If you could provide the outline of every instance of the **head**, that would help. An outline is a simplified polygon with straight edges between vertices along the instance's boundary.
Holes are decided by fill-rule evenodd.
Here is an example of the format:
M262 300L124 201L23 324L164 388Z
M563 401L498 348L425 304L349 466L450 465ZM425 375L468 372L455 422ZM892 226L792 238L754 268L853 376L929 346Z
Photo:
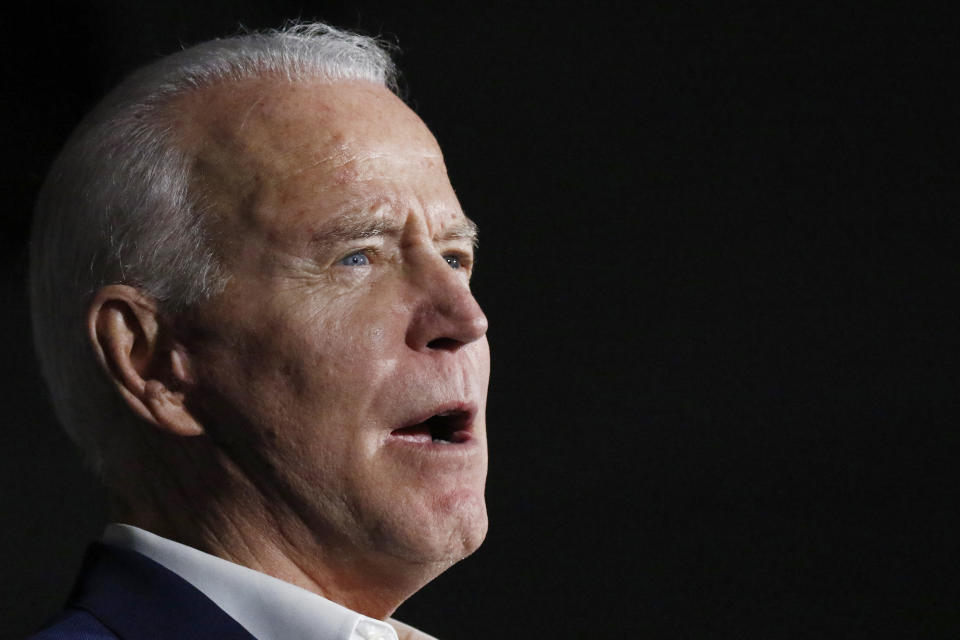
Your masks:
M164 59L125 82L80 126L53 168L39 202L33 239L31 275L35 338L58 416L101 474L119 504L162 520L163 501L186 492L225 511L263 510L259 522L354 567L429 564L441 569L475 549L486 531L483 488L486 469L485 406L489 364L485 319L469 290L476 228L463 213L447 178L440 149L425 125L391 92L393 73L388 56L371 40L316 25L204 44Z

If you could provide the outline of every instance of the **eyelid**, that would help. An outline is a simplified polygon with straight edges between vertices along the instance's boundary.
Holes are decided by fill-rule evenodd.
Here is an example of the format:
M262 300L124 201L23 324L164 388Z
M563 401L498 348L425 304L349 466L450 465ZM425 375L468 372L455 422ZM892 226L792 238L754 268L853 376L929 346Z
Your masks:
M365 246L361 247L355 247L343 252L339 253L337 258L334 261L334 265L341 265L342 261L351 256L360 253L366 255L367 259L370 260L376 256L379 252L377 247L369 246Z
M441 254L444 258L448 256L454 256L459 260L461 269L468 271L472 270L475 260L474 251L453 248L441 252Z
M465 262L472 263L474 259L474 256L472 252L458 249L443 251L444 256L450 255L455 256L459 258Z

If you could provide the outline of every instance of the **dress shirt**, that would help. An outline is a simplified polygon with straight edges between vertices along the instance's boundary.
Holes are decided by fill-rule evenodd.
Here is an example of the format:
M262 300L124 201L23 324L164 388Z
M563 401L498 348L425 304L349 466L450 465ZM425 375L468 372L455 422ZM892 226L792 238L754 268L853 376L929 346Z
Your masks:
M401 631L403 640L437 640L395 620L385 622L362 615L307 590L265 574L206 553L130 525L109 524L102 537L103 543L137 552L175 573L198 589L258 640L398 640L397 629Z

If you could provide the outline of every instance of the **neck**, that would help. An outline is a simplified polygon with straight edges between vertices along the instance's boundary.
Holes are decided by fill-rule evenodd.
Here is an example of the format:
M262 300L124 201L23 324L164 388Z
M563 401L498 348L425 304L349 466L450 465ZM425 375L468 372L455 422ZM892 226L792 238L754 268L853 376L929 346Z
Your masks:
M267 496L224 456L218 456L217 464L189 466L204 471L188 476L182 473L171 476L169 469L182 470L185 466L181 456L178 465L162 465L169 471L153 475L154 480L135 495L113 491L112 514L115 521L131 524L156 534L291 583L372 618L385 619L406 599L447 567L413 563L375 552L366 552L334 540L313 529L291 508L276 496Z

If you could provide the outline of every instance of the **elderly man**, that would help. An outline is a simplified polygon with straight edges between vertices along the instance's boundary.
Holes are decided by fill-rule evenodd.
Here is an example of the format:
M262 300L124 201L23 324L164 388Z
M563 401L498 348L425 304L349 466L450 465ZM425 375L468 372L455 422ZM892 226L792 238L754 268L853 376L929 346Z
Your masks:
M57 159L39 199L32 246L31 289L37 347L59 419L91 461L109 491L114 522L91 548L67 607L37 638L167 638L356 639L429 637L390 618L393 611L424 584L477 548L485 534L485 405L489 366L486 319L469 290L476 228L457 204L437 143L423 123L395 95L390 57L370 39L315 24L205 43L158 61L125 81L86 118Z

